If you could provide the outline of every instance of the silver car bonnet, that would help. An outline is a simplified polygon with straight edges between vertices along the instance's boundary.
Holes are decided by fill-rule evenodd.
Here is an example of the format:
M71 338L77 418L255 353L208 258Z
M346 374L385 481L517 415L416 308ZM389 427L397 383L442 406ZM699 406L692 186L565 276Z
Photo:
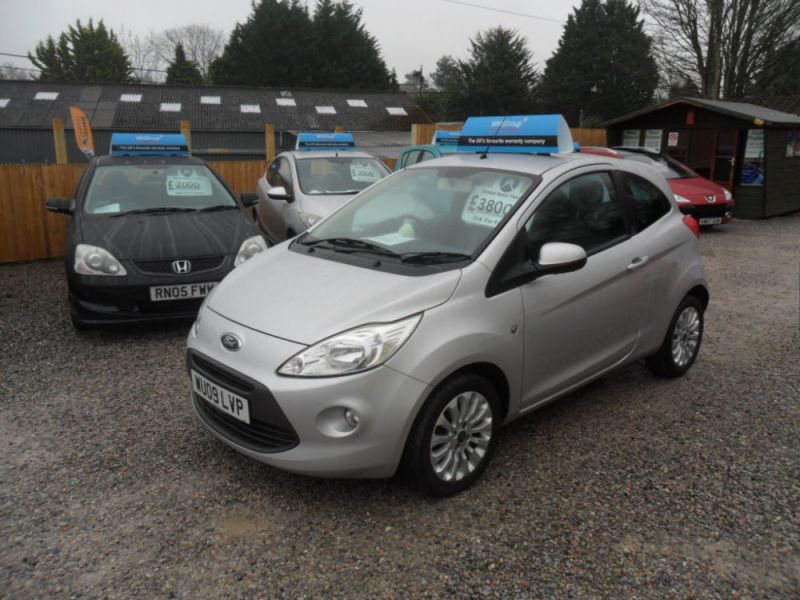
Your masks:
M451 296L460 278L459 269L419 276L406 276L374 269L354 266L289 250L286 242L249 260L229 274L214 291L207 304L213 311L248 328L301 344L309 345L335 334L363 324L392 321L427 310L444 302Z

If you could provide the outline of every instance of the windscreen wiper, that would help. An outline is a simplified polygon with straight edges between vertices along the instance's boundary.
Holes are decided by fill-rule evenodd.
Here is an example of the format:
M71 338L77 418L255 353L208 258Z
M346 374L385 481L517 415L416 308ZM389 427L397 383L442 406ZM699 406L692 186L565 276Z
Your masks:
M440 251L432 251L428 252L403 253L400 257L401 262L408 263L415 263L422 264L449 261L459 261L471 259L471 256L463 253Z
M400 258L399 254L378 244L364 240L346 237L331 237L333 238L311 239L313 240L306 239L300 242L302 245L314 247L324 243L331 247L334 251L353 252L360 252L358 251L368 252L385 256Z
M228 210L238 210L238 206L232 205L216 205L197 209L198 212L212 212Z
M181 207L162 207L158 208L149 208L135 209L114 214L115 215L110 215L116 217L134 214L163 214L183 212L197 212L198 209Z

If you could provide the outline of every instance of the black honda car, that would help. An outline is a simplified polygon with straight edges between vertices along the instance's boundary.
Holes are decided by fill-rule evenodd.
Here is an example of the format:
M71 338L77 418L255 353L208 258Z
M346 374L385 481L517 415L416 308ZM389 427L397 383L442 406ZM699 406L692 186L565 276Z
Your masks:
M132 145L115 147L112 140L112 155L93 159L79 182L75 199L54 198L47 200L46 209L71 215L64 251L72 321L76 328L105 323L185 318L194 318L203 299L224 276L241 263L267 248L246 208L257 202L257 195L247 193L238 198L223 180L203 161L170 149L160 152L154 144L144 151Z

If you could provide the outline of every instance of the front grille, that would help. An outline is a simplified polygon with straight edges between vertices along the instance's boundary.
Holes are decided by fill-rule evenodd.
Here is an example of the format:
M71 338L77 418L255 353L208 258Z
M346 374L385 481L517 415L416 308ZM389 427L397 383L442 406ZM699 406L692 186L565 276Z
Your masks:
M176 274L172 267L173 259L165 260L133 260L136 267L143 272L154 274ZM191 269L190 273L194 273L212 270L220 267L226 256L214 256L212 257L205 257L186 259L190 261L191 265Z
M213 382L240 395L248 401L251 423L247 424L218 409L193 393L194 401L200 415L208 425L229 439L246 448L263 453L272 453L286 451L296 446L299 442L299 438L269 389L255 381L248 378L211 359L190 350L187 359L188 365Z

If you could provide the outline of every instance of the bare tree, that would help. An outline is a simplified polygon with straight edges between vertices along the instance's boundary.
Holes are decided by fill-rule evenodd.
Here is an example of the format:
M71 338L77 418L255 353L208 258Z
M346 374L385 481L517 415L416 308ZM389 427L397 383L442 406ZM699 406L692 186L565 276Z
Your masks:
M757 76L771 65L781 48L796 41L800 32L800 2L796 0L640 0L640 4L651 20L651 28L660 65L669 80L678 81L688 76L696 83L701 95L712 99L742 97L750 91Z
M205 80L209 81L209 69L212 61L222 53L226 40L226 34L221 30L215 29L205 25L192 24L169 29L157 34L151 34L149 41L160 61L164 65L169 64L174 57L176 47L179 43L183 46L187 59L197 64Z
M118 37L129 58L134 76L141 82L164 82L166 75L166 65L160 58L152 41L152 33L147 39L143 39L126 28L121 27Z

